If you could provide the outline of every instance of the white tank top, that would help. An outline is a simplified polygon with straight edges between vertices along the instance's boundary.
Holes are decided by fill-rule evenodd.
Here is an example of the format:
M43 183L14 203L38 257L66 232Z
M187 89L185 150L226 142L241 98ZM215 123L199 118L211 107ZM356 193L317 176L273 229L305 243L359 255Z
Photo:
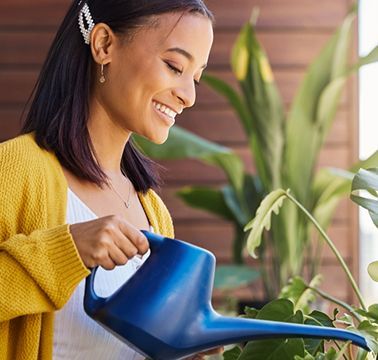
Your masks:
M53 360L133 360L141 360L145 357L137 353L115 337L99 325L86 314L83 307L83 303L85 283L85 278L75 290L72 296L62 309L55 312L54 333ZM96 294L106 297L114 292L129 278L130 278L149 256L149 252L142 257L136 256L132 259L128 261L126 265L117 267L113 270L109 271L105 270L100 267L97 272L94 286ZM68 189L67 200L67 223L71 224L79 222L89 221L98 218L75 193Z

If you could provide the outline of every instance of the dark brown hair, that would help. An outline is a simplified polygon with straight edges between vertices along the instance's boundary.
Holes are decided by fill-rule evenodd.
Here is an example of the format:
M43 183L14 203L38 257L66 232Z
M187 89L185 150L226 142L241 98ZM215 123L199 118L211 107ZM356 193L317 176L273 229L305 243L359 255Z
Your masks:
M103 22L110 26L115 33L130 34L132 30L146 24L149 17L170 12L182 12L199 13L213 21L213 16L202 0L95 0L81 1L75 0L69 9L56 35L41 71L32 95L31 106L22 129L22 133L35 132L36 140L40 147L54 151L62 165L71 171L77 176L102 186L108 179L97 163L93 155L93 146L90 139L87 127L88 119L92 61L90 47L85 44L78 25L78 16L83 5L87 2L95 23ZM160 180L155 163L140 153L130 139L125 147L121 163L122 170L127 174L137 191L145 192L150 188L155 188L159 186Z

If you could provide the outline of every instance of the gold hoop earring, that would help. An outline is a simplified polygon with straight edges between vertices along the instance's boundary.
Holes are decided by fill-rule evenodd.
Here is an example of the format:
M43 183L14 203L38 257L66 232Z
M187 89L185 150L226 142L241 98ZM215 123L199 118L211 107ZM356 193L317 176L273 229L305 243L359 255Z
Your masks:
M104 75L104 65L102 62L101 67L101 75L99 79L100 84L101 83L105 83L106 79Z

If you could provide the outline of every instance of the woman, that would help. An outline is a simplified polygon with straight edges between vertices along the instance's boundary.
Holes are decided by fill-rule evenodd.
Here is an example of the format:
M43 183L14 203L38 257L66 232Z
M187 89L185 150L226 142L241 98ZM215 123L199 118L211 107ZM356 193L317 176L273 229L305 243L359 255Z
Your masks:
M154 190L160 183L153 164L135 149L129 137L134 132L156 143L165 142L176 115L195 103L195 88L206 65L213 39L212 16L201 0L91 0L73 2L54 40L36 86L32 103L21 136L0 145L0 219L0 359L139 359L143 358L100 327L83 313L83 282L92 267L99 266L106 270L99 273L96 288L100 295L113 292L128 277L132 275L148 255L148 242L140 230L148 229L173 238L173 227L169 213Z

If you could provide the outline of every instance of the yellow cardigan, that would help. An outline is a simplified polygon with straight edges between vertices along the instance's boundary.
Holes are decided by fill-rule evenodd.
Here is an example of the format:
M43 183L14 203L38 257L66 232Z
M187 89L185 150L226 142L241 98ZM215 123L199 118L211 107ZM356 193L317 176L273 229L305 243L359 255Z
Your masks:
M89 273L80 258L66 223L67 183L59 163L55 155L39 147L30 133L0 144L0 360L51 359L52 355L54 311L60 309L69 299L75 288ZM151 190L144 196L139 196L150 223L158 233L170 237L174 236L171 218L165 206L156 193Z

